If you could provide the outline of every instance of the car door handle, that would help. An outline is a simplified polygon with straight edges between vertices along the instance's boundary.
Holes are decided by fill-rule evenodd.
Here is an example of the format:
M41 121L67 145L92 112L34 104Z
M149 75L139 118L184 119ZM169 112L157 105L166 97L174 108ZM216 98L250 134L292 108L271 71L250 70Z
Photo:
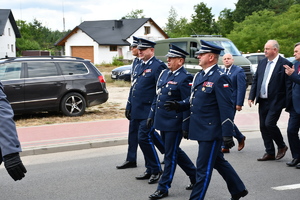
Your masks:
M23 86L21 85L12 85L12 88L17 89L19 89Z
M63 85L62 84L62 82L55 82L54 85L59 86Z

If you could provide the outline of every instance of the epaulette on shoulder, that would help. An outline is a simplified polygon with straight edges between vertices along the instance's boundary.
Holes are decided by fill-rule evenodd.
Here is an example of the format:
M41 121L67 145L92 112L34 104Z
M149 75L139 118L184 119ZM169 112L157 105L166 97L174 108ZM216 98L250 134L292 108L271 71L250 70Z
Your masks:
M219 69L216 71L218 71L220 75L224 75L225 73Z

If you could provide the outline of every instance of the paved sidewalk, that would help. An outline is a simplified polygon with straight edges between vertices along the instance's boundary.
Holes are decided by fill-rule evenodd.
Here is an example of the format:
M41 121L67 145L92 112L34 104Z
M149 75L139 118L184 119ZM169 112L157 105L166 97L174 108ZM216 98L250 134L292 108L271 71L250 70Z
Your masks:
M127 138L129 122L125 117L124 119L104 120L88 122L57 124L40 126L26 127L21 127L17 128L19 137L23 151L21 154L22 156L29 155L33 155L58 152L102 147L127 144ZM241 132L255 132L259 131L259 121L257 112L242 112L237 112L235 122ZM286 128L289 114L283 111L280 119L277 125L281 128Z

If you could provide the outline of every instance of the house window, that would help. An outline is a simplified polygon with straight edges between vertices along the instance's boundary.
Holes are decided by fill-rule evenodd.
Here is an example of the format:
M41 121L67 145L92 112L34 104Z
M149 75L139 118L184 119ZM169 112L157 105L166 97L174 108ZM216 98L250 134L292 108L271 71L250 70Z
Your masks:
M11 52L14 52L14 45L12 43L11 48Z
M145 35L150 34L150 26L144 26L145 30Z
M8 35L11 36L10 29L9 27L8 30Z
M117 51L117 46L116 45L112 45L111 47L110 45L110 51Z

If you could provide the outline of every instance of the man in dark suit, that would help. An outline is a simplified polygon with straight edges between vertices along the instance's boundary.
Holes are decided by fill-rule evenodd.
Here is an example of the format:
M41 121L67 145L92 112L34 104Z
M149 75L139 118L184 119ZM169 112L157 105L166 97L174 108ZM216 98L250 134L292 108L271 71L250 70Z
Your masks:
M168 196L168 191L170 187L175 173L177 163L189 177L191 184L185 189L191 189L196 180L196 168L184 151L179 147L183 134L183 130L187 133L187 125L189 113L188 111L182 112L178 112L174 111L168 112L164 107L165 102L174 100L179 101L186 99L190 94L191 89L190 84L193 78L192 75L187 72L183 66L187 52L174 45L170 45L169 53L166 55L168 63L168 71L167 69L162 72L157 83L157 97L153 103L147 122L147 124L150 128L153 124L154 129L160 130L161 136L165 145L165 155L164 159L165 163L164 170L156 191L148 197L151 199L159 199Z
M231 80L233 92L232 98L234 107L234 116L236 113L236 111L241 111L244 104L244 100L246 91L246 77L243 68L240 67L233 64L234 60L232 55L228 53L223 55L223 63L225 67L224 72L224 73L228 75ZM246 138L239 130L235 124L234 127L234 136L238 141L238 151L240 151L244 148L245 144L245 140ZM225 153L229 153L230 151L228 147L224 146L222 148L222 152Z
M6 98L6 95L4 94L3 87L2 83L0 83L0 164L4 161L4 166L9 174L15 181L20 180L24 177L27 171L22 162L18 153L21 152L21 148L17 133L15 124L13 120L14 113L9 103Z
M260 129L264 143L266 153L262 157L257 159L259 161L278 160L284 157L286 152L288 149L284 141L280 130L278 126L277 127L277 122L281 114L282 109L286 107L286 96L290 87L291 83L288 79L288 76L285 74L283 65L287 65L292 66L292 64L287 60L279 55L279 43L275 40L270 40L264 45L265 58L259 62L253 81L248 99L248 103L250 107L254 102L259 104L259 108L258 108L260 124ZM278 150L276 157L275 155L275 147L273 141L276 143Z
M223 48L215 45L212 43L201 40L201 49L195 54L198 54L199 64L203 69L202 73L198 72L194 77L190 98L179 102L173 101L166 102L165 109L185 110L190 108L189 138L198 142L197 172L196 181L190 196L190 200L203 200L210 182L213 168L215 168L224 179L231 195L231 200L237 200L249 194L244 184L228 161L224 160L224 155L221 151L222 142L230 148L234 146L233 137L233 129L234 125L233 120L234 113L233 104L231 99L232 93L232 89L231 82L228 76L223 73L217 64L219 56Z
M123 164L116 166L117 169L121 169L132 168L137 167L137 161L136 163L137 157L138 137L138 133L139 123L135 120L131 120L131 118L130 113L125 113L126 118L131 121L129 123L128 143L128 147L127 156L125 161ZM139 38L133 36L133 41L130 47L131 49L132 55L136 57L135 58L132 64L131 77L131 82L133 83L137 77L137 72L138 72L137 68L142 61L138 56L138 48L137 50L138 42ZM152 136L154 144L155 144L159 151L163 154L164 154L164 146L160 136L154 129L151 129L150 135ZM129 112L129 110L126 110L126 112Z
M166 69L166 65L161 61L157 59L154 55L154 47L156 43L145 39L139 38L137 47L139 51L138 57L142 60L141 64L136 67L136 78L133 79L132 85L128 99L126 107L126 117L130 116L131 120L138 125L138 142L144 156L146 168L146 171L141 175L136 177L137 180L149 179L148 182L150 184L157 182L159 180L162 173L161 167L158 156L153 143L153 139L151 133L151 128L147 128L147 121L148 115L150 111L151 106L156 94L156 83L160 74L162 70Z
M287 74L292 82L293 82L292 87L292 91L291 96L288 97L288 100L290 103L286 110L288 111L290 115L288 125L287 131L289 144L293 160L287 163L286 162L287 166L294 167L295 165L297 169L300 169L300 141L299 137L300 119L300 108L299 104L300 100L300 49L300 42L295 44L294 50L294 54L295 58L298 61L293 65L295 66L289 67L288 65L284 65L286 74Z

